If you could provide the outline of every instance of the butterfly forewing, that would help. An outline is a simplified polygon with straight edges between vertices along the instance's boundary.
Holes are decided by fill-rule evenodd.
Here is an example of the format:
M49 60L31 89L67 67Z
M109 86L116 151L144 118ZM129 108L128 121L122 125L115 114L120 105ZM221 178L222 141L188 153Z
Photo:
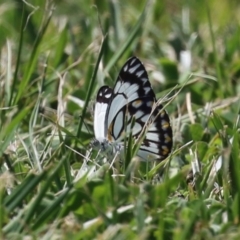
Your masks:
M146 71L142 63L135 57L131 57L125 64L122 68L120 72L117 80L113 90L112 98L111 102L107 111L106 128L108 129L112 123L117 114L120 114L120 118L122 115L120 112L125 106L132 102L141 98L147 98L149 97L155 100L155 95L148 80L148 76Z
M97 95L97 100L95 104L94 115L94 130L95 136L98 141L102 141L106 138L105 131L105 123L107 108L108 108L112 93L112 89L111 88L107 86L104 86L100 88Z

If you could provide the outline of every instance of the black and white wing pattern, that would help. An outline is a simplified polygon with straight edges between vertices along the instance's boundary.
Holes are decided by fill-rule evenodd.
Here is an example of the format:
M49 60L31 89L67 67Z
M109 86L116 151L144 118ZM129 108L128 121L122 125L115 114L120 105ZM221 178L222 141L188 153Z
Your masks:
M106 86L101 87L97 95L97 99L95 107L94 120L94 129L96 140L102 145L113 144L123 146L123 141L129 134L130 131L134 139L138 139L146 128L145 135L137 154L143 161L152 160L163 160L168 156L172 148L172 129L170 125L170 121L168 116L162 105L156 105L156 98L148 78L145 68L138 58L132 57L125 63L120 72L117 80L113 89ZM132 126L132 120L135 124Z
M94 131L96 140L97 140L100 142L104 141L106 139L105 130L104 125L105 127L106 112L110 102L112 94L112 90L111 88L107 86L104 86L99 89L95 105L94 114Z

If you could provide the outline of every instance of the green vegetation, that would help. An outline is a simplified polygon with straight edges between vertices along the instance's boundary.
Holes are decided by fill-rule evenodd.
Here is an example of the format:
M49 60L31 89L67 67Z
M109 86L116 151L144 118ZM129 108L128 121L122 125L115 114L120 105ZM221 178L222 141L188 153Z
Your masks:
M240 239L240 142L239 138L240 78L240 5L237 0L187 1L136 1L85 1L63 0L54 2L45 0L19 1L0 1L0 227L0 239L184 239ZM94 153L88 156L93 133L93 105L98 88L104 84L113 85L121 67L127 59L134 55L141 59L148 72L151 83L158 98L163 98L172 123L174 134L174 146L172 154L166 160L152 166L147 166L134 160L130 161L131 151L127 151L126 165L113 168L108 164L102 164ZM183 56L191 56L190 65L182 60ZM90 164L86 166L86 157L90 157ZM96 172L90 173L97 162Z

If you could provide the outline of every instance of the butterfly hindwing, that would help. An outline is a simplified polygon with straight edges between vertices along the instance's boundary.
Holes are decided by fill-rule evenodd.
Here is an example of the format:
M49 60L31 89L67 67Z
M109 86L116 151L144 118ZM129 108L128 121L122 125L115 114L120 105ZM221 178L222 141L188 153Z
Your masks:
M164 110L162 105L158 105L154 110L151 115L150 120L147 124L146 134L138 152L138 156L139 156L144 159L150 159L148 158L158 159L160 160L166 158L169 154L172 148L172 130L170 125L170 121L168 115L165 110Z

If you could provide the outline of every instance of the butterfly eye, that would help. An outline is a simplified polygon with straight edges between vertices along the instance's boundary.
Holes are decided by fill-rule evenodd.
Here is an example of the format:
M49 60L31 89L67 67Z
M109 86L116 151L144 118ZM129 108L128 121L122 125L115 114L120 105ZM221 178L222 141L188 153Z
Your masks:
M97 96L94 115L94 130L96 141L99 141L101 146L102 150L106 150L108 145L114 146L118 150L123 149L124 141L131 134L134 139L139 139L143 134L144 136L137 154L143 161L153 160L157 159L162 160L168 156L172 148L172 129L170 123L169 117L162 105L155 106L157 101L149 80L145 68L138 58L132 57L125 63L120 72L114 87L112 90L109 86L104 86L99 89Z

